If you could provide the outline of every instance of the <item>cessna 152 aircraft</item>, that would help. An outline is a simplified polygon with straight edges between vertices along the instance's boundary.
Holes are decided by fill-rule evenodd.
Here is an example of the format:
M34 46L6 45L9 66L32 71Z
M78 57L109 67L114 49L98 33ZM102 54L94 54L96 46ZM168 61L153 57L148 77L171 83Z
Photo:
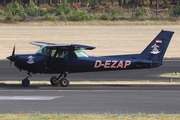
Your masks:
M59 84L63 87L67 87L69 85L69 81L67 78L67 73L84 72L98 71L117 70L135 69L152 68L158 67L162 65L164 55L171 39L174 32L170 31L166 31L162 30L155 38L140 54L120 55L93 57L86 54L83 50L91 50L96 47L77 44L58 44L42 42L29 42L34 45L40 46L40 49L34 54L15 54L15 46L13 49L12 55L6 58L13 62L18 69L27 71L27 75L25 79L22 80L22 84L25 88L30 85L29 76L32 74L39 73L53 74L57 73L61 75L57 76L53 76L50 81L53 86L58 86Z

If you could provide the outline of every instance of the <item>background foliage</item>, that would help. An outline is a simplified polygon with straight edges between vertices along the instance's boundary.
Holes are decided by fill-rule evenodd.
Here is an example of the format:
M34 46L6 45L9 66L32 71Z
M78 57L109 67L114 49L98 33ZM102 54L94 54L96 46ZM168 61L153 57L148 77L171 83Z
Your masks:
M86 21L98 19L96 20L102 20L115 21L124 19L127 20L131 19L132 20L147 20L152 19L153 14L155 14L155 10L153 6L148 6L145 4L149 1L145 0L139 1L129 1L129 3L124 4L123 8L119 4L119 0L115 2L114 0L109 0L111 1L105 0L104 1L98 0L84 0L82 4L81 1L80 2L76 2L79 0L61 0L61 3L57 3L60 1L58 0L53 0L54 4L50 5L46 3L46 4L43 2L48 2L49 0L39 0L39 4L37 5L32 1L29 3L24 4L26 5L21 5L19 1L15 1L8 4L5 9L0 9L0 18L4 18L4 22L10 22L25 21L29 17L33 17L32 20L44 20L53 21L57 20L64 21ZM159 1L161 2L158 4L159 10L163 11L160 13L163 19L172 20L171 17L174 20L178 20L178 19L180 15L180 6L176 5L173 5L169 3L163 4L167 0L163 1ZM165 7L169 9L163 13ZM49 2L52 3L52 0ZM128 1L124 0L124 2Z

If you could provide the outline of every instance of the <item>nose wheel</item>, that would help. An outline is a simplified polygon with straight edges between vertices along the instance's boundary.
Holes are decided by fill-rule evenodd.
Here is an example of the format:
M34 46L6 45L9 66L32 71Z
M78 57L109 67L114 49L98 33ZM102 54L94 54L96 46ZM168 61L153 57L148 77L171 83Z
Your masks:
M30 85L30 80L28 79L30 75L31 78L31 76L29 72L28 71L27 76L26 78L22 80L22 86L27 87Z
M52 78L51 76L50 82L52 86L58 86L59 84L63 87L67 87L69 84L69 80L65 77L67 76L67 72L63 73L61 73L59 77L53 76ZM62 77L61 79L62 75L64 75L63 79Z
M27 87L30 85L30 82L28 78L26 78L22 80L22 86Z

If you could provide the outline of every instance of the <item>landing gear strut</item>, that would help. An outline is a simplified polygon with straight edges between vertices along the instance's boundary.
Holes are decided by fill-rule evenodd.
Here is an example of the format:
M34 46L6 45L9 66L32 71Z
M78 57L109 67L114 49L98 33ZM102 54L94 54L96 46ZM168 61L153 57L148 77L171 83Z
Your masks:
M30 85L30 82L28 78L29 78L29 75L31 77L30 73L28 71L27 76L26 78L22 80L22 86L27 87Z
M54 76L50 80L51 85L53 85L53 86L58 86L60 84L62 87L67 87L69 85L69 80L66 77L67 76L67 72L62 73L58 77ZM64 75L64 76L63 75ZM63 77L62 76L63 76ZM62 77L62 78L61 77ZM61 78L61 79L60 78Z
M51 77L50 81L51 85L56 86L60 85L59 84L63 87L67 87L69 84L69 80L65 77L67 77L67 72L63 72L65 73L61 73L58 77L55 76ZM27 87L31 84L30 83L29 77L31 77L30 71L29 73L28 71L26 78L22 80L22 86Z

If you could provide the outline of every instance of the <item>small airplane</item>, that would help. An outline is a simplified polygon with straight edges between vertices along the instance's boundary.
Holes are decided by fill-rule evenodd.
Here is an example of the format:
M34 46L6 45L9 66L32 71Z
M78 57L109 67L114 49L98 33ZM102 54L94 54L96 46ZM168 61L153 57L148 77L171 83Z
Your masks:
M62 87L66 87L69 85L69 81L67 78L67 74L70 73L83 72L102 71L119 70L134 69L153 68L161 66L163 62L163 57L166 51L170 41L174 33L175 32L162 30L146 48L139 54L118 55L106 56L96 57L87 55L83 50L92 50L96 47L91 46L76 44L58 44L42 42L29 42L32 44L41 47L35 54L15 54L15 45L11 56L7 57L10 61L10 65L12 61L14 64L20 71L23 70L27 71L27 75L25 79L22 80L22 85L27 88L30 84L29 77L33 74L39 73L52 74L61 74L58 76L52 76L50 80L51 85L56 86L61 85Z

